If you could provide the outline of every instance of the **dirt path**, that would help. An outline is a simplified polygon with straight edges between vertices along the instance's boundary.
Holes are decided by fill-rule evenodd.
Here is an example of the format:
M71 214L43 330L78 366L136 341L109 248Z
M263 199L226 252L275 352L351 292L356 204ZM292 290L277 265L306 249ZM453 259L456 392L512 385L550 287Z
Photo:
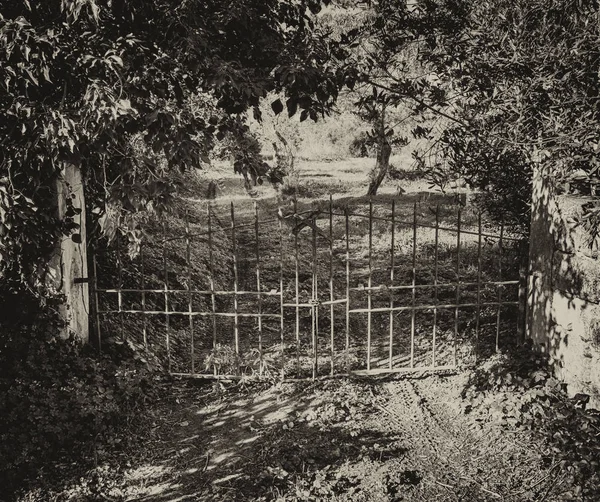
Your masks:
M458 404L461 399L452 391L457 379L442 381L436 380L412 381L408 380L384 385L389 397L380 407L383 413L377 418L391 430L401 433L406 451L402 464L405 471L418 473L419 481L410 493L409 500L528 500L536 494L528 492L527 487L542 480L544 468L540 463L533 443L528 443L524 437L480 425L461 414Z
M524 434L496 429L462 413L460 393L466 382L466 375L417 380L375 381L334 380L309 384L280 384L274 387L241 389L205 394L200 401L197 397L159 426L160 441L148 448L154 452L148 462L127 470L120 493L122 501L299 501L303 500L362 501L554 501L552 468L543 463L538 446Z

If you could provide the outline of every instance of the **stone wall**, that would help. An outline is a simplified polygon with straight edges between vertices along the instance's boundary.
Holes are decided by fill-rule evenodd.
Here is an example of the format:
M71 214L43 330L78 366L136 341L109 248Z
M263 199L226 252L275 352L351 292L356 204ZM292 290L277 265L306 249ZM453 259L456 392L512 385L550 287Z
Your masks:
M550 178L539 173L534 180L530 256L530 277L528 303L528 335L540 351L546 354L554 366L557 376L567 383L569 394L582 393L589 394L593 405L600 408L600 261L591 248L589 236L576 222L582 211L582 206L590 198L575 196L554 196Z

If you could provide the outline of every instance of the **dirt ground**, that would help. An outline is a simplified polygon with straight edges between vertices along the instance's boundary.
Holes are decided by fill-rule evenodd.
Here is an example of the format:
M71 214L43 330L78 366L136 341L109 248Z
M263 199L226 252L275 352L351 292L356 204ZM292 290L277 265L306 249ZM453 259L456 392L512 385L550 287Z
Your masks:
M279 383L273 386L241 383L227 389L221 384L189 390L182 394L175 411L167 410L156 422L151 438L123 472L119 481L101 500L168 502L193 501L521 501L556 501L561 487L553 473L554 467L545 459L541 447L526 433L497 428L464 412L460 394L467 381L466 373L413 379L350 380L340 379L312 382Z

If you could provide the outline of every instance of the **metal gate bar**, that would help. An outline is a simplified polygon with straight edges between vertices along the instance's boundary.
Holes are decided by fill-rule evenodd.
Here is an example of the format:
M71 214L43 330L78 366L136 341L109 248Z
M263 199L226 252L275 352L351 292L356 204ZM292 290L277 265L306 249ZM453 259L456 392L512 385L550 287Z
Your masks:
M434 256L434 300L433 317L432 340L432 367L436 367L436 347L437 325L437 317L438 309L437 305L438 301L438 279L439 235L439 214L440 208L438 204L436 208L435 217L435 233Z
M496 352L499 352L499 345L500 323L501 312L502 298L502 286L498 284L498 306L497 310L496 331L496 341L495 348ZM504 221L502 221L500 226L499 245L498 273L498 278L502 281L502 269L503 247L504 225Z
M458 337L459 315L460 290L461 286L460 275L460 262L461 240L461 222L462 212L459 206L457 216L457 221L456 262L456 266L455 270L456 276L456 284L455 282L456 292L454 326L453 347L453 359L455 367L458 363L457 358L457 341Z
M329 277L330 309L330 373L332 377L335 371L334 367L335 355L335 337L334 314L334 281L333 277L334 273L334 262L333 233L333 200L330 194L329 201L329 263L330 275Z
M415 332L416 312L415 308L416 302L416 263L417 241L417 204L415 201L413 208L413 225L412 248L412 271L411 308L412 306L411 315L411 319L410 362L410 367L414 369L414 358Z
M207 204L208 243L209 253L209 283L211 299L211 304L212 332L213 335L212 346L213 353L217 348L218 339L217 334L216 305L216 300L214 278L214 264L213 245L212 222L212 213L210 204ZM217 376L217 369L216 365L213 365L213 374Z
M261 277L259 231L259 220L258 205L256 201L254 201L254 207L255 227L254 225L256 246L255 245L256 265L256 278L258 318L257 317L258 329L259 366L259 375L262 376L264 363L263 352L263 340L262 311L262 298Z
M390 242L391 240L390 257L390 285L389 289L390 293L389 297L390 297L389 330L389 346L388 365L388 369L393 369L393 354L394 332L394 317L393 313L394 303L394 295L393 295L395 263L395 232L396 228L395 221L395 200L392 201L391 216L391 235Z
M121 336L125 338L124 321L126 314L142 315L142 344L148 348L148 316L165 316L165 346L168 369L174 374L184 374L173 370L172 338L175 334L171 319L182 315L188 318L190 371L191 376L209 376L197 367L197 358L204 349L198 349L194 317L210 317L212 322L212 354L220 350L217 318L232 318L233 325L234 376L241 376L242 334L245 351L255 343L242 332L241 319L255 318L257 327L258 375L265 375L265 319L278 320L281 379L286 377L286 351L293 346L296 372L301 373L302 360L301 309L310 309L311 377L319 378L321 358L330 357L328 375L340 374L337 362L340 354L336 349L336 305L345 305L343 337L344 371L371 374L456 368L458 364L458 345L461 309L475 308L475 352L479 350L483 307L495 307L494 349L499 350L503 308L520 304L505 297L506 287L519 285L519 280L505 280L504 273L505 242L517 240L506 235L503 222L497 235L483 232L482 215L477 215L477 232L462 228L462 210L458 207L456 228L440 225L440 206L436 206L434 225L418 221L418 203L413 204L412 222L397 219L395 199L386 218L375 213L373 198L368 200L368 214L350 211L347 205L339 213L330 195L327 205L313 205L311 210L298 211L298 202L294 201L292 215L261 221L258 204L254 201L251 223L237 222L233 201L230 205L230 250L233 278L233 290L216 286L215 278L215 232L212 206L207 205L206 232L192 232L188 211L183 218L184 271L186 278L183 287L171 286L168 244L178 239L168 234L166 224L162 224L162 287L148 285L144 245L138 250L142 284L137 288L123 282L123 259L120 243L116 247L117 287L99 287L97 257L93 256L96 338L102 343L102 319L115 315ZM367 218L368 246L366 260L366 285L352 286L350 218ZM276 289L266 290L263 278L264 250L260 243L261 227L265 227L278 221L279 252L274 254L274 263L278 262L278 282ZM417 283L418 228L433 228L433 282L426 284ZM396 284L397 229L402 226L411 228L410 284ZM351 315L366 315L366 346L365 369L352 369L350 359L352 343ZM252 243L243 245L254 247L254 290L243 287L240 278L239 230L249 227ZM416 365L417 312L432 312L429 365ZM410 311L410 346L405 358L410 367L396 367L394 362L397 330L395 314ZM454 281L440 280L440 231L456 233ZM207 242L208 289L194 287L192 248L196 238L206 235ZM464 235L477 235L477 272L475 281L462 281L461 262ZM301 299L301 258L300 229L311 226L310 251L310 300ZM439 364L440 310L454 310L451 343L451 364ZM389 269L374 265L374 221L386 222L389 239ZM491 237L497 241L498 259L496 280L483 280L483 237ZM386 367L373 368L374 314L385 313L389 322L387 338L377 335L377 347L387 348L387 356L380 360ZM282 225L286 217L293 223L291 242L293 250L293 301L286 300L286 250L291 240ZM319 316L321 307L327 307L330 323L328 341L328 350L320 350ZM293 342L286 343L286 309L294 309ZM218 296L233 297L233 311L218 311L217 300ZM336 282L336 242L343 253L341 283ZM319 265L328 270L328 288L319 292ZM138 308L125 306L123 294L141 294ZM178 308L176 302L171 307L171 296L180 293L187 295L187 309ZM367 308L352 305L351 295L365 293ZM279 312L265 311L265 301L278 296ZM328 261L320 261L319 237L327 241ZM475 300L461 301L464 288L477 287ZM100 294L116 295L116 307L102 305ZM439 300L444 289L455 289L454 302ZM431 301L417 302L417 292L431 290ZM374 300L378 293L387 293L387 306L375 305ZM335 217L343 217L343 235L336 237ZM483 297L483 287L496 288L496 300ZM150 294L162 295L163 308L147 300ZM250 311L240 309L240 299L244 296L252 300ZM387 273L386 284L374 284L375 273ZM195 295L207 296L209 305L195 306ZM411 294L404 304L395 294L405 290ZM318 229L319 219L327 219L327 234ZM220 369L213 361L211 376L220 377ZM335 298L338 287L343 296Z
M163 233L163 270L164 274L163 278L164 282L164 303L165 325L166 348L168 363L168 371L172 372L172 365L170 347L170 324L169 303L168 292L169 294L168 271L166 243L166 238L167 232L165 222L162 227Z

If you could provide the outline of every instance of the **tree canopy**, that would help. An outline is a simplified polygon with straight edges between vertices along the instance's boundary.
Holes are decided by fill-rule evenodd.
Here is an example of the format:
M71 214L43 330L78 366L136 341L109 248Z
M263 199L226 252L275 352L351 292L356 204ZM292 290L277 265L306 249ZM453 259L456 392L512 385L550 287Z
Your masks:
M76 232L74 220L57 221L53 207L54 182L66 162L80 167L84 175L89 209L96 219L103 216L111 203L122 213L164 206L170 195L169 171L205 164L214 143L228 136L245 144L247 129L241 114L250 108L258 116L260 99L272 91L286 94L289 112L299 110L313 118L326 112L334 101L342 78L335 49L314 27L313 16L321 9L322 0L233 0L197 0L174 2L163 0L51 0L43 2L7 0L0 11L0 277L25 282L41 263L60 235ZM235 168L246 176L257 176L256 164L247 156L241 156Z
M172 189L170 171L205 165L215 143L227 138L236 156L235 169L251 180L266 174L243 117L248 110L260 119L260 102L271 92L283 97L272 102L272 110L315 120L332 108L342 87L370 86L374 91L361 97L363 108L385 105L408 107L415 118L431 114L442 118L436 133L426 122L412 130L415 136L430 138L440 155L430 157L430 174L439 180L445 174L464 177L472 186L490 193L488 209L526 228L532 162L542 162L552 167L557 179L568 180L575 176L596 177L598 169L598 40L597 5L593 0L511 1L442 0L335 2L367 13L359 25L347 19L338 25L316 18L325 0L192 0L173 3L165 0L51 0L44 2L10 0L2 3L0 22L0 276L26 281L61 235L77 232L73 218L58 222L53 210L53 186L66 162L82 168L90 211L100 222L109 212L122 215L167 205ZM592 208L590 222L597 227L597 211Z
M532 166L539 162L556 186L575 178L596 178L599 166L598 118L600 90L598 76L600 54L597 42L599 35L597 2L584 0L572 2L564 0L540 1L521 0L513 1L485 1L463 0L453 12L461 14L460 30L445 32L423 56L443 80L450 83L455 92L447 107L453 118L439 142L439 152L449 171L456 175L464 176L471 185L487 193L487 207L498 217L519 225L524 231L528 229ZM597 218L592 210L590 223Z

